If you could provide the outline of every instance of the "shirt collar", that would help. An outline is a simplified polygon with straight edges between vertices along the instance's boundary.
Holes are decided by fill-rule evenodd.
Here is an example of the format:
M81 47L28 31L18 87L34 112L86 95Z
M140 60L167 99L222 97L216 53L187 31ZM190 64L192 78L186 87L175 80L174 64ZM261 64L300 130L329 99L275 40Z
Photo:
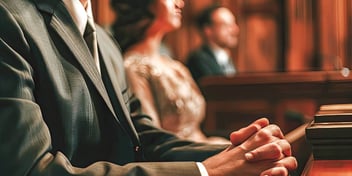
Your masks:
M212 49L213 52L217 61L220 65L226 65L228 63L229 59L229 57L226 51L222 49L218 48L219 49Z
M93 19L93 15L91 6L91 2L92 1L88 0L87 9L85 9L79 0L63 0L64 3L69 12L72 17L74 22L78 28L81 34L83 35L87 22L88 18L89 18Z

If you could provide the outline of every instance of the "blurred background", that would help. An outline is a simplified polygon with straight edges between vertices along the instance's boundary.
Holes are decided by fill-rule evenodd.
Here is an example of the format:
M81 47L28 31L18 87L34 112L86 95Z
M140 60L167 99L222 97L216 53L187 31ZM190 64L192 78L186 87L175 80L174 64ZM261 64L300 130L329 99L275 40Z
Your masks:
M184 62L189 51L198 46L201 42L194 21L196 14L203 8L212 3L217 2L231 9L236 16L238 25L241 29L239 47L232 51L234 61L240 73L267 72L315 71L320 71L339 70L345 67L350 68L352 61L351 57L352 53L351 47L352 41L352 0L185 0L185 7L183 13L183 24L182 28L169 34L165 39L165 43L172 53L174 58ZM95 17L98 23L104 26L108 26L112 21L114 17L109 7L109 0L92 0L93 4Z

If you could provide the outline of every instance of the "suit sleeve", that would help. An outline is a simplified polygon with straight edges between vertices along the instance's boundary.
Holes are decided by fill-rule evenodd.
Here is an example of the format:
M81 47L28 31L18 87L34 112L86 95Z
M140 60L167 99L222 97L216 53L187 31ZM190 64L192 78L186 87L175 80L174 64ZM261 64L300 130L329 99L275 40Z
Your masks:
M191 142L193 141L182 140L178 138L172 134L162 130L155 127L150 119L143 116L137 116L133 117L133 121L141 140L142 146L143 151L144 149L145 156L148 161L192 161L201 162L209 157L214 155L225 149L229 145L213 145Z

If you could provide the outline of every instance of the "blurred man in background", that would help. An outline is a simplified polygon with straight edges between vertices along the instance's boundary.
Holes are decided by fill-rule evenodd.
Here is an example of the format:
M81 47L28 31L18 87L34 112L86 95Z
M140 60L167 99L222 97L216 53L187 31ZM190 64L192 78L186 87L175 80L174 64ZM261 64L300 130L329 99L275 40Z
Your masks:
M238 43L239 28L236 23L236 19L232 12L228 9L224 7L217 5L212 5L205 9L201 12L197 19L197 24L204 42L202 46L189 54L186 65L190 70L194 79L198 82L201 77L212 75L233 75L236 73L236 69L232 59L230 56L230 52L229 50L236 47Z

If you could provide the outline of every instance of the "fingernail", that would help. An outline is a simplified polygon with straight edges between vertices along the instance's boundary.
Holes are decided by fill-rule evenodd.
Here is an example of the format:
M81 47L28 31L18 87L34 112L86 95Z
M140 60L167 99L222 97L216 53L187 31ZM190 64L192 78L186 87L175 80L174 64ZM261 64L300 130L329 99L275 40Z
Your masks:
M252 160L254 158L253 154L249 153L247 153L246 152L245 157L247 160Z

